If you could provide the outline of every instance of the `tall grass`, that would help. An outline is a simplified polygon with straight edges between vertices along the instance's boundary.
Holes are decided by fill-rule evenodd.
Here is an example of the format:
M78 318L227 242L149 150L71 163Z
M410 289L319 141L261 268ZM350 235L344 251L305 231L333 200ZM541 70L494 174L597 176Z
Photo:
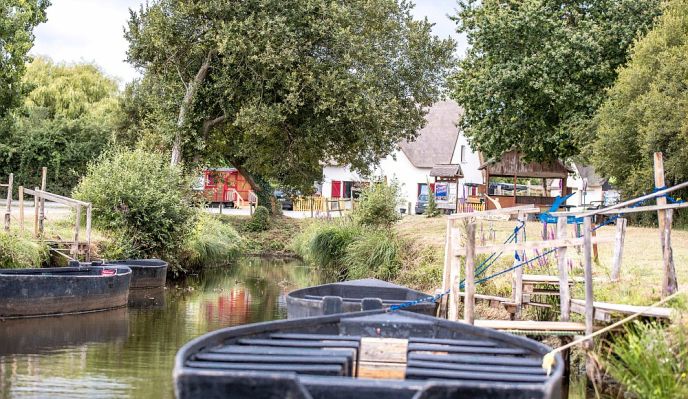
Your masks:
M31 239L20 234L8 233L4 231L0 233L0 268L30 268L39 267L47 261L49 256L49 249L45 244L31 240Z
M319 267L326 275L326 277L342 279L347 277L347 268L344 262L344 257L350 244L361 234L361 230L357 225L345 220L339 220L335 221L315 221L309 225L296 237L292 246L293 250L306 261Z
M643 399L648 398L658 399L683 398L688 397L688 326L680 324L665 328L655 323L648 324L638 322L626 328L626 334L612 343L612 351L605 361L606 370L623 385L624 389L635 397Z
M348 278L353 279L367 278L371 277L386 280L395 279L401 267L401 262L400 255L402 251L402 246L400 240L391 231L385 230L367 230L355 238L351 244L347 246L343 261L346 266Z
M210 266L223 264L233 260L240 255L243 245L243 241L238 232L230 225L209 214L203 213L199 213L196 225L184 244L181 257L180 262L184 268L198 268L204 266Z

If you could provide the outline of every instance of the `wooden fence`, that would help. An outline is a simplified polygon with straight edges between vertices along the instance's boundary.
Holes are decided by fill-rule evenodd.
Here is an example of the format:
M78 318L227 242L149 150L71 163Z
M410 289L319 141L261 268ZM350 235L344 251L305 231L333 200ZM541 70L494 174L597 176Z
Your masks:
M312 217L317 213L324 213L329 216L332 212L339 212L340 216L345 211L354 209L358 201L350 198L348 199L332 199L323 197L309 196L302 197L295 197L293 200L293 211L310 212Z

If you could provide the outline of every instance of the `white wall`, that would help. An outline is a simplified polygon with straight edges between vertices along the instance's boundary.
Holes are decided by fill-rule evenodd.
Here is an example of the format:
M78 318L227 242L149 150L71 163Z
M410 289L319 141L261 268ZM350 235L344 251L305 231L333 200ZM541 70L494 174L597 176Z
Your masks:
M471 149L465 136L460 132L457 139L451 161L452 164L459 164L461 168L464 177L460 181L459 187L460 193L459 197L464 199L464 183L484 184L483 173L478 169L481 164L479 154ZM465 154L464 161L461 163L461 146L465 146Z
M429 176L431 168L418 168L413 165L401 150L397 150L392 154L381 160L375 172L375 176L386 177L388 182L396 179L400 186L402 207L406 208L408 203L411 202L411 213L415 206L418 195L418 183L434 183L434 178Z
M350 170L349 166L328 165L323 167L322 196L327 198L331 198L332 181L351 181L358 182L366 180L356 173Z

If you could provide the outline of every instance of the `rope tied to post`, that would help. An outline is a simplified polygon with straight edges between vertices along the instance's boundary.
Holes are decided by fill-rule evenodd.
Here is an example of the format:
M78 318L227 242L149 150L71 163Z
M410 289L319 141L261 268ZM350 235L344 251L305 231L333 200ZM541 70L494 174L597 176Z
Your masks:
M667 302L681 294L688 292L685 290L680 290L653 304L642 309L635 313L619 321L597 331L580 338L560 347L554 349L543 356L542 366L549 376L553 367L555 364L555 355L562 351L585 342L594 337L609 331L634 319L651 309L659 306Z

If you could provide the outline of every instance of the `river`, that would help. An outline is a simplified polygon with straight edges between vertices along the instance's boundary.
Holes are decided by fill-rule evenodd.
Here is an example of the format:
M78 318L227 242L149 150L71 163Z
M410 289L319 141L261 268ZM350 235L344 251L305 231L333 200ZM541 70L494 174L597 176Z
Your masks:
M197 275L188 276L181 282L170 281L165 289L138 292L131 295L132 307L90 314L22 320L0 321L0 398L174 398L172 372L174 356L180 347L194 337L224 327L277 319L286 317L285 294L291 290L320 283L318 272L297 261L254 258L245 258L227 267L207 269Z
M106 312L58 317L0 321L0 398L103 398L174 399L172 375L174 357L178 349L192 338L223 327L286 318L285 294L291 290L324 282L317 271L296 260L244 258L234 264L224 267L206 269L181 281L170 281L165 289L131 292L130 307ZM586 390L580 380L571 384L570 398L584 398Z

